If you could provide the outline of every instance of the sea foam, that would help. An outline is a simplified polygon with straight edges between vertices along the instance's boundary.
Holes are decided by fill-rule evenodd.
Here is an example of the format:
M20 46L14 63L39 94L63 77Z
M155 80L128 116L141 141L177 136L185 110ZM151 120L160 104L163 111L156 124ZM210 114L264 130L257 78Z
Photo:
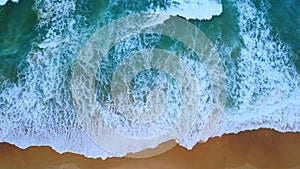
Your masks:
M173 0L170 6L165 8L166 9L159 8L155 11L158 13L166 14L175 16L178 15L183 17L187 19L191 19L208 20L212 18L213 16L217 16L221 14L222 12L222 4L219 2L215 0Z
M269 5L267 1L262 1L259 8L250 0L245 0L241 1L232 1L239 13L238 19L240 30L239 34L242 39L244 45L241 50L238 60L238 68L236 75L239 80L232 91L235 103L238 103L236 107L228 110L221 121L219 128L215 133L216 137L226 133L235 133L246 130L250 130L262 128L271 128L283 132L300 132L300 126L300 78L295 67L290 60L294 54L288 44L283 43L276 34L272 34L272 27L267 23L266 18L268 14Z
M0 0L0 6L6 5L5 4L9 1L7 0ZM10 0L13 2L18 3L20 1L18 0Z

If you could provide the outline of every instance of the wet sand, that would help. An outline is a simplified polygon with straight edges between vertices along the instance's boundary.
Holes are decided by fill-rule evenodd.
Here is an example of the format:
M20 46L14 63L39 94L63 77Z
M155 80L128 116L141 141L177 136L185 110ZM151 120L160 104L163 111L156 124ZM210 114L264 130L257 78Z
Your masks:
M231 134L211 139L205 143L200 143L195 146L191 152L179 146L177 146L165 153L158 156L143 159L121 158L113 158L105 160L99 159L88 159L83 156L70 153L60 154L57 153L49 147L31 147L24 150L18 148L12 145L5 143L0 143L0 169L8 169L12 168L19 169L104 169L125 169L129 168L146 169L158 169L163 168L170 169L190 169L194 168L213 169L233 168L240 169L284 169L288 168L293 169L300 169L300 133L281 133L267 129L261 129L259 130L242 132L238 134Z

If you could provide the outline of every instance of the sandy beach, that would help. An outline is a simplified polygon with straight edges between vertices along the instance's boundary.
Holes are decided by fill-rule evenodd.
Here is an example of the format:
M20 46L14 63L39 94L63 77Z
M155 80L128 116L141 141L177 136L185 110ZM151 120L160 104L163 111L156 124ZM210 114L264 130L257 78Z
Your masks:
M104 160L100 159L89 159L84 156L70 153L58 154L49 147L30 147L24 150L18 148L13 145L5 143L0 143L0 169L16 168L21 169L74 169L125 169L129 168L150 169L155 168L190 169L194 168L217 169L225 168L228 169L232 168L241 169L263 169L267 168L278 169L296 169L300 168L300 133L281 133L268 129L261 129L259 130L242 132L238 134L231 134L220 137L213 138L205 143L199 143L190 151L178 146L163 154L154 157L141 159L123 158L112 158Z

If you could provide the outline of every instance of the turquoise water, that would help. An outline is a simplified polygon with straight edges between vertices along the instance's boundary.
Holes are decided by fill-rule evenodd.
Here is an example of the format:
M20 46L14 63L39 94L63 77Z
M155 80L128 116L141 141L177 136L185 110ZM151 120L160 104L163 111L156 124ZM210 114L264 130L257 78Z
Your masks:
M115 20L131 14L170 9L176 6L184 6L181 1L176 2L165 0L155 1L121 0L55 1L44 1L22 0L18 3L9 2L0 8L0 141L13 143L20 147L27 147L31 145L49 145L60 152L71 151L91 157L98 157L119 156L110 153L98 147L86 137L77 120L72 99L72 75L78 54L82 47L96 30ZM235 1L231 0L223 0L218 4L222 4L222 14L207 20L189 19L189 21L201 30L208 38L213 46L219 54L226 77L226 104L224 114L213 136L260 128L274 128L280 131L300 132L300 101L299 77L300 69L300 14L299 9L300 1L294 0L266 0L262 1L248 0ZM205 103L210 103L211 86L206 83L208 77L202 67L192 67L194 63L202 63L188 47L172 38L153 33L146 33L126 38L113 47L101 63L96 76L96 96L98 104L105 107L105 103L111 102L111 89L113 74L126 57L140 50L148 48L159 48L174 52L191 67L198 79L203 80L202 97ZM133 93L130 98L147 103L147 95L159 86L158 77L164 76L155 69L149 69L139 74L131 82L130 89ZM173 104L176 109L183 104L180 99L174 79L167 77L161 88L165 93L172 92L169 102ZM192 134L198 130L194 128L181 144L189 149L201 138L196 134ZM200 13L197 7L193 13ZM200 9L203 4L198 3Z
M17 75L18 69L24 61L31 49L31 45L35 40L37 35L37 31L35 31L35 27L38 23L36 14L32 8L33 2L27 1L22 3L21 7L16 4L10 4L0 9L1 13L0 15L1 29L1 60L0 64L1 84L5 80L9 80L15 82L17 81Z

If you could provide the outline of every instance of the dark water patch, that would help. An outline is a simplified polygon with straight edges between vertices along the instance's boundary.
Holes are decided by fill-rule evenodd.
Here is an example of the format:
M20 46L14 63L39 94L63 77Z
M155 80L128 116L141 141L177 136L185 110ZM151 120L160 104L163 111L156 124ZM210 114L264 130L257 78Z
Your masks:
M269 11L270 23L275 30L277 32L278 32L280 38L291 46L293 51L295 55L292 59L297 68L297 71L300 71L300 16L300 10L298 9L300 6L300 1L298 0L271 0L270 2L271 6Z
M37 17L35 13L32 8L33 4L34 4L33 0L28 0L24 1L20 1L18 4L14 3L9 3L4 6L0 8L0 70L0 84L5 80L16 82L18 78L17 75L20 63L24 61L28 53L30 52L33 40L34 40L36 35L35 26L37 23Z

